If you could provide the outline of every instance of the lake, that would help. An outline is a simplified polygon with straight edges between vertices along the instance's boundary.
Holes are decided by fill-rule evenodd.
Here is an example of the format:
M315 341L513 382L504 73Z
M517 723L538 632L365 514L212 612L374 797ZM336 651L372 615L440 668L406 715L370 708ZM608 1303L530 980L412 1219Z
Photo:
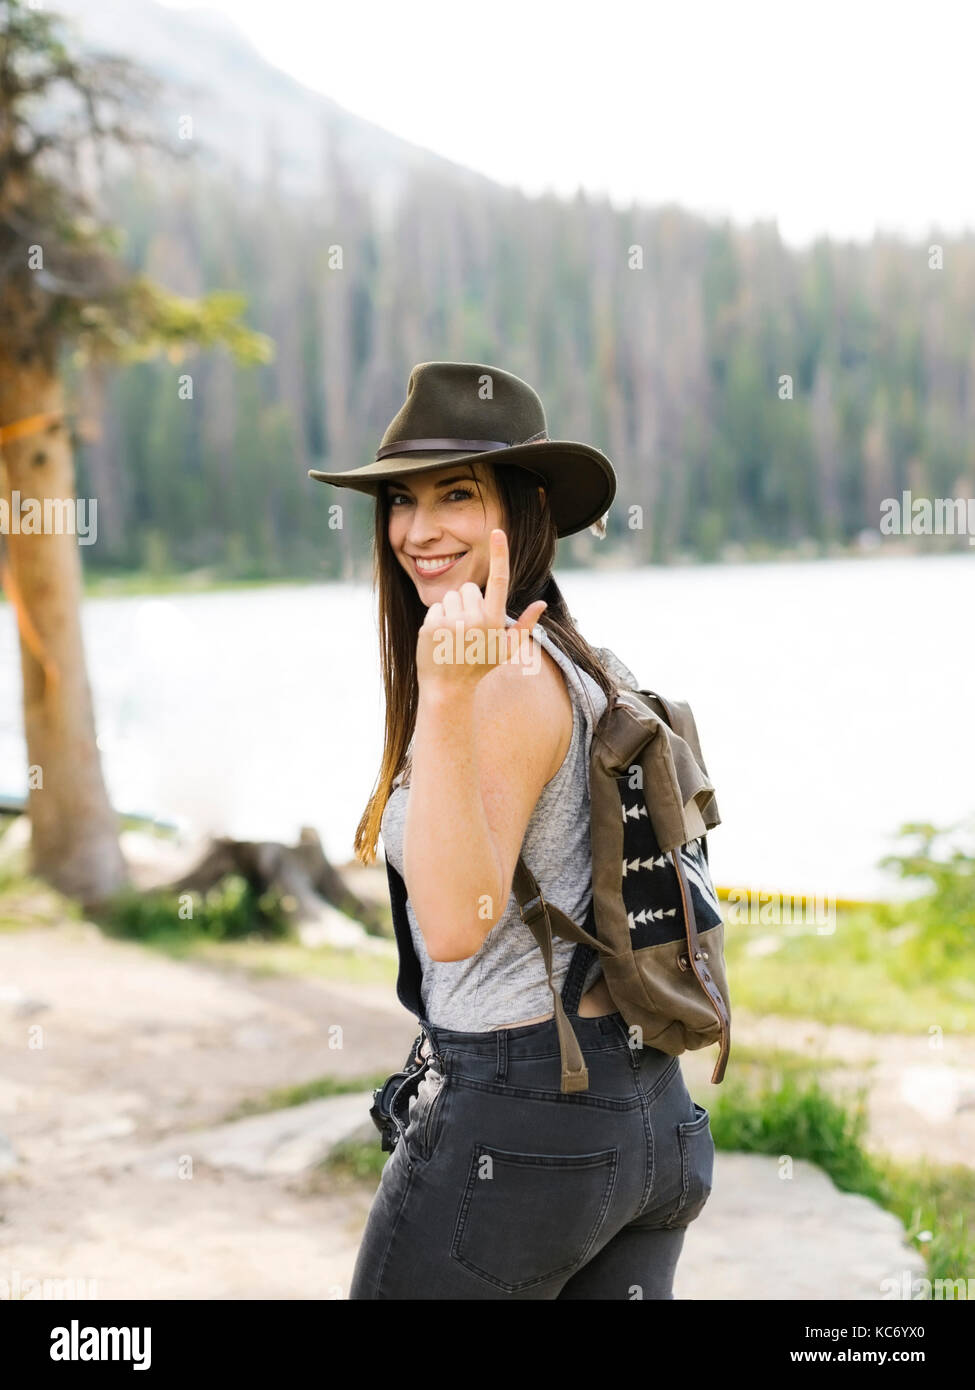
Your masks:
M648 687L691 701L724 823L708 837L716 881L784 892L864 896L898 892L897 881L876 867L902 821L946 823L975 814L975 652L975 555L929 558L875 558L589 572L556 574L579 628L592 644L612 648ZM382 728L375 601L366 586L324 584L156 597L99 598L85 601L83 622L104 770L113 802L119 810L150 813L241 837L294 839L302 823L316 827L332 860L351 858L353 833L378 771ZM0 609L0 793L27 790L14 614L5 604Z

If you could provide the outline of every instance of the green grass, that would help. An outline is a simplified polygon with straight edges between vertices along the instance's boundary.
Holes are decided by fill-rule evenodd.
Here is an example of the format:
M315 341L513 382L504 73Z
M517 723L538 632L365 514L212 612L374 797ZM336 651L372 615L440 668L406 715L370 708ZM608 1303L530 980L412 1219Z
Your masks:
M15 931L58 924L66 919L94 921L110 937L133 940L172 959L237 969L262 979L286 976L388 988L393 997L397 975L395 944L387 940L381 953L323 945L304 945L283 919L275 918L274 900L262 906L242 881L229 878L208 896L193 894L193 918L179 918L179 900L171 895L128 892L118 895L103 913L84 915L78 905L44 883L13 867L0 868L0 931Z
M392 941L382 954L325 945L304 946L282 911L276 894L255 895L243 880L231 874L206 895L192 894L193 918L180 918L179 901L174 895L130 892L119 895L110 909L94 918L109 934L137 940L174 958L240 969L257 977L291 976L339 981L351 984L382 984L394 989L398 966Z
M382 1149L378 1132L375 1143L348 1142L335 1146L327 1158L320 1166L320 1173L324 1177L367 1182L373 1186L378 1185L385 1163L391 1155Z
M189 892L178 895L170 891L143 892L130 887L122 891L91 917L108 935L154 944L174 946L194 940L221 941L245 939L272 939L286 937L291 929L277 896L271 893L258 895L241 876L230 874L206 893Z
M866 1124L862 1090L855 1101L845 1106L813 1076L803 1076L798 1068L787 1074L766 1071L757 1086L740 1079L723 1083L721 1095L713 1100L711 1108L711 1129L717 1148L805 1159L823 1168L842 1191L860 1192L880 1201L881 1190L874 1166L860 1143Z
M819 936L812 930L800 934L783 927L727 924L724 942L732 1004L759 1014L776 1013L859 1027L870 1031L921 1032L936 1024L948 1032L975 1032L975 944L946 954L936 936L911 917L918 909L910 904L838 913L835 933ZM750 955L748 945L763 936L778 939L778 949L768 955Z
M23 871L21 866L9 863L0 867L0 931L17 931L32 927L52 926L66 919L77 921L83 920L83 914L77 903L63 896L43 881Z
M886 1205L904 1222L909 1237L926 1256L929 1278L969 1278L975 1265L975 1171L959 1165L941 1166L924 1161L908 1164L878 1159L878 1168L885 1177L891 1197Z
M885 857L882 864L916 887L920 894L904 902L838 907L834 929L821 934L815 925L755 922L742 903L726 908L725 946L733 1004L760 1013L780 1013L857 1026L866 1030L917 1033L936 1025L946 1032L975 1032L975 821L939 828L925 822L902 825L897 835L902 851ZM756 954L761 937L772 951ZM758 917L774 915L762 907L759 898Z
M257 1114L266 1113L302 1104L314 1100L361 1091L371 1091L384 1083L389 1072L361 1077L341 1078L326 1076L312 1079L306 1082L270 1090L262 1097L246 1100L226 1115L224 1123Z

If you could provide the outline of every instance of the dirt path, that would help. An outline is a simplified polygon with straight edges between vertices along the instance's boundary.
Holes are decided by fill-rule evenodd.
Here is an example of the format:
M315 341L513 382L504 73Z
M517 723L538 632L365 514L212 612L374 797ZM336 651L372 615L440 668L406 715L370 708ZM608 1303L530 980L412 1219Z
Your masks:
M0 935L0 1127L20 1161L15 1168L0 1169L0 1278L95 1279L99 1297L325 1297L344 1286L371 1195L366 1184L320 1189L303 1178L255 1178L196 1167L191 1180L152 1179L142 1170L120 1171L110 1160L119 1141L150 1146L171 1131L221 1123L240 1101L326 1075L357 1076L396 1069L415 1035L414 1020L383 990L335 988L298 979L263 978L170 961L138 946L107 940L92 926L72 924Z
M393 1070L403 1059L417 1028L389 988L340 986L289 977L256 978L241 971L175 962L136 945L109 940L88 924L71 923L0 933L0 1129L13 1151L0 1150L0 1279L95 1280L99 1298L343 1298L372 1189L311 1176L248 1175L196 1162L187 1178L117 1161L120 1149L147 1152L169 1135L222 1122L240 1101L324 1075L352 1077ZM745 1222L754 1238L755 1207L769 1208L773 1160L741 1155L718 1156L736 1176L723 1228L717 1199L713 1219L690 1239L679 1292L684 1297L732 1296ZM932 1075L926 1040L879 1039L851 1030L828 1030L825 1043L865 1059L881 1053L874 1084L920 1067ZM944 1162L950 1143L897 1092L875 1104L873 1137L892 1150L909 1134ZM784 1215L777 1209L769 1231L769 1256L753 1239L752 1297L827 1296L790 1289L780 1268L762 1294L762 1270L771 1269ZM818 1033L816 1024L738 1018L736 1039L800 1048L803 1031ZM820 1214L829 1198L818 1170L810 1168L788 1199ZM894 1228L858 1208L875 1227L869 1237L857 1226L857 1240L886 1241L882 1269L902 1258ZM707 1105L711 1051L685 1057L687 1081ZM827 1234L811 1219L808 1238L841 1256L834 1230L851 1221L837 1210ZM975 1066L975 1040L937 1059L954 1074ZM971 1110L954 1113L958 1148L975 1115ZM834 1289L849 1261L837 1273L822 1269L823 1286ZM819 1269L815 1250L795 1267ZM873 1297L874 1275L866 1290L837 1296ZM779 1182L774 1200L787 1199Z

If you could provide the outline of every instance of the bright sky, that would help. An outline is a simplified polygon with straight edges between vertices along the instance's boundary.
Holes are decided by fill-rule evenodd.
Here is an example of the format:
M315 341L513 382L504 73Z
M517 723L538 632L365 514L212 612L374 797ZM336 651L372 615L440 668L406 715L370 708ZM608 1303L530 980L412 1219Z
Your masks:
M607 192L615 204L676 202L692 210L741 222L774 218L784 239L797 246L824 232L836 238L870 239L876 229L921 238L975 228L975 192L971 66L975 35L975 4L959 0L813 0L803 5L761 0L663 4L655 0L603 0L585 5L566 0L493 0L485 6L461 0L364 0L360 3L302 0L210 0L209 6L233 19L269 61L347 108L408 139L529 193ZM199 8L188 0L163 0L173 8Z

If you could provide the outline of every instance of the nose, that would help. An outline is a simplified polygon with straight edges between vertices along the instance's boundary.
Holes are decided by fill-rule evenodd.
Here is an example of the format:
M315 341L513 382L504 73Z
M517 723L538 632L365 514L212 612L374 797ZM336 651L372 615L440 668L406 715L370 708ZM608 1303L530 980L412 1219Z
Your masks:
M426 506L422 501L418 501L413 508L406 536L406 540L411 546L420 547L440 533L442 529L436 520L435 513L433 509Z

